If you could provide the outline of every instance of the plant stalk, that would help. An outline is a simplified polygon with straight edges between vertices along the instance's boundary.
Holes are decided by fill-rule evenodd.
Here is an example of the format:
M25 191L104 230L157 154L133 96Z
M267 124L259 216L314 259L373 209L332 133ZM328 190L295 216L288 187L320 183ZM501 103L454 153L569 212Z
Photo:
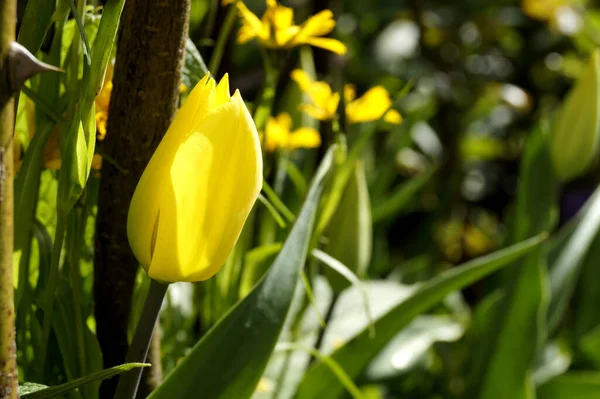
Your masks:
M169 284L159 282L155 280L151 280L149 289L140 318L135 331L133 339L126 358L126 363L137 362L141 363L145 362L160 309ZM135 398L143 369L141 368L136 368L122 375L119 379L114 399L130 399Z
M16 359L14 295L12 261L14 242L13 187L14 169L13 150L14 142L13 137L14 131L15 105L14 100L15 94L9 71L10 60L9 55L9 46L15 40L16 22L16 0L0 0L0 398L18 398L18 389Z

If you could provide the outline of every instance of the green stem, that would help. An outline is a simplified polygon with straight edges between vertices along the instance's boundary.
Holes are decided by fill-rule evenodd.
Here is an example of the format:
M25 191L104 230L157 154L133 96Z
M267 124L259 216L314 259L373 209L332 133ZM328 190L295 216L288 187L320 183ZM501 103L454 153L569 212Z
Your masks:
M133 339L126 358L126 363L137 362L143 363L146 359L154 330L158 317L162 303L168 288L168 284L159 282L155 280L151 280L149 289L140 318L135 331ZM130 399L135 398L142 373L142 369L134 369L122 375L119 380L114 399Z
M59 210L58 215L54 241L52 252L50 268L48 279L48 283L45 296L45 305L43 321L42 350L41 358L42 370L46 370L46 363L48 348L48 344L52 322L55 293L59 275L59 268L60 258L65 234L67 214Z
M236 19L237 12L237 8L235 4L232 4L229 8L223 24L220 29L219 35L209 64L209 71L215 78L219 68L226 46L228 39Z
M279 77L279 71L273 67L273 64L266 50L262 50L262 52L265 70L265 83L259 103L254 114L254 120L258 131L262 130L265 126L267 121L271 114L276 92L276 88ZM263 135L263 141L266 139Z
M70 216L71 220L69 254L71 271L72 291L74 309L76 341L77 349L77 355L80 369L79 376L84 376L88 374L85 359L85 341L83 328L84 324L81 312L81 294L79 264L79 250L81 246L81 240L83 237L85 222L87 215L84 208L76 207ZM84 391L90 387L83 387Z

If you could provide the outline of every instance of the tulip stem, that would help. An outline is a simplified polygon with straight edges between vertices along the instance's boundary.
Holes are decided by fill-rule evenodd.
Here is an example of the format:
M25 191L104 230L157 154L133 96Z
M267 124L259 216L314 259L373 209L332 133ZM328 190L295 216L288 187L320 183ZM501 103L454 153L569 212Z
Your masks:
M133 339L126 358L126 363L133 362L145 362L160 309L168 287L168 283L162 283L152 279L142 312L135 331ZM136 368L122 375L119 380L114 399L131 399L135 398L143 369L141 368Z

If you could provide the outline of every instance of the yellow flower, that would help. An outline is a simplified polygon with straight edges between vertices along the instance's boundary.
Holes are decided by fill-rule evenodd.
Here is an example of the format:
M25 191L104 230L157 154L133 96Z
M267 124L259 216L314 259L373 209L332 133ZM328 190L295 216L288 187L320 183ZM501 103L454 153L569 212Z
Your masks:
M396 110L390 109L392 102L389 94L383 86L376 86L370 89L356 100L355 87L347 83L344 88L344 96L347 104L346 109L347 118L349 123L356 123L373 121L377 121L383 116L385 121L389 123L398 124L402 122L402 117Z
M394 124L398 124L402 122L402 116L395 109L390 109L392 102L389 94L383 86L376 86L368 90L363 96L356 98L356 91L353 85L348 84L344 86L344 97L347 105L345 109L346 115L349 123L357 123L373 121L377 121L383 117L386 122ZM302 91L308 94L312 104L303 104L299 106L300 110L319 120L331 120L335 116L339 101L339 94L332 91L331 87L327 83L320 81L314 81L307 73L299 69L295 69L291 75L292 79L297 82Z
M238 34L238 43L245 43L256 37L265 48L291 48L303 44L307 44L325 49L338 54L345 54L348 48L342 43L335 39L320 37L330 33L336 25L331 10L324 10L306 20L302 25L294 25L293 9L277 4L276 0L266 0L267 8L261 20L246 7L241 0L236 3L242 17L242 25Z
M96 119L97 139L101 141L105 138L106 132L106 123L107 123L110 100L113 86L112 80L113 72L113 67L111 62L109 62L106 73L105 80L102 88L95 101L96 111Z
M260 191L262 182L262 159L259 138L253 121L238 91L230 97L227 74L217 86L208 74L193 89L162 140L140 179L131 201L127 223L128 238L134 254L151 278L165 282L206 280L215 274L224 263L238 238L244 223Z
M332 91L331 87L327 83L318 81L313 81L311 77L303 70L297 69L291 72L292 79L299 85L300 89L308 95L313 104L303 104L299 106L300 110L310 115L314 118L320 120L331 120L335 116L338 106L340 98L338 93Z
M320 146L321 140L319 133L316 129L305 127L301 127L291 132L292 123L291 116L287 113L281 113L275 117L271 117L267 122L265 130L266 130L265 146L267 151L271 152L280 148L293 150L299 148L315 148Z
M554 20L556 13L559 8L568 2L565 0L522 0L521 7L524 14L532 18L538 19L544 21Z

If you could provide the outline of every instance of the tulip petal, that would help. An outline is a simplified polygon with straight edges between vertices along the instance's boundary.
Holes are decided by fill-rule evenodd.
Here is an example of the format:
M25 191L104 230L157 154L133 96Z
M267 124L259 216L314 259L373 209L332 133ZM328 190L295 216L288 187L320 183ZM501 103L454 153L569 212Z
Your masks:
M220 106L226 103L230 100L231 94L230 96L229 81L228 75L226 72L216 88L216 107Z
M168 169L161 188L160 211L155 249L148 270L148 276L161 281L199 281L207 279L214 275L226 260L237 239L260 190L262 181L262 161L258 136L253 122L237 90L231 101L212 112L186 137L176 149L171 162L157 166Z

